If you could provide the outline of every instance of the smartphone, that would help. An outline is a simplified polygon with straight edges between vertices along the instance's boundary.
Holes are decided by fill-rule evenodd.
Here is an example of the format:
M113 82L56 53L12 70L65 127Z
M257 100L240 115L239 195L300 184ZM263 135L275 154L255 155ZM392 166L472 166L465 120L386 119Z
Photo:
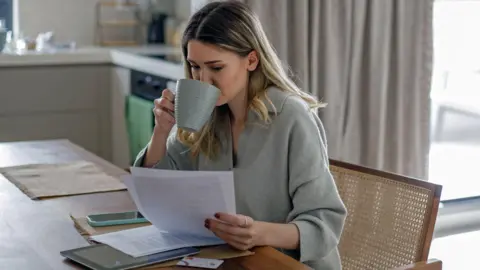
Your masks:
M109 213L99 214L87 215L87 221L90 226L95 227L107 226L118 225L129 224L146 223L149 221L138 211L132 211L128 212Z

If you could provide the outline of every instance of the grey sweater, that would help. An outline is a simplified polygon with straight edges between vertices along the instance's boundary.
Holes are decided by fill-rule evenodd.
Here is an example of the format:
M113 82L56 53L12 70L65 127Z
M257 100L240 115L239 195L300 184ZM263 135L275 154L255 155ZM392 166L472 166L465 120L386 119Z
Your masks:
M212 162L202 155L193 160L189 155L189 149L177 140L175 126L167 142L167 154L155 167L161 169L184 170L233 170L234 176L237 213L250 216L255 220L278 223L293 223L298 227L300 234L300 248L296 250L280 250L285 253L315 269L342 269L337 246L342 232L346 215L346 209L340 197L329 169L325 133L319 118L308 109L308 105L299 98L271 86L266 92L272 103L264 101L272 118L272 123L263 124L254 112L249 112L248 121L239 139L236 165L233 166L233 152L229 119L225 117L221 139L222 149L218 158ZM142 166L146 148L139 153L134 166Z

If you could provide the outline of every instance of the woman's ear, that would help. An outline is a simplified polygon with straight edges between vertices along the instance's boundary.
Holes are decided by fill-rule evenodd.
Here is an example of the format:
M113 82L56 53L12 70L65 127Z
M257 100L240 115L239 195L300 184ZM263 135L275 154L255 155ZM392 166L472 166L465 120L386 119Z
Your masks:
M257 53L255 50L253 50L247 55L248 65L247 63L247 68L249 71L253 71L257 68L259 61Z

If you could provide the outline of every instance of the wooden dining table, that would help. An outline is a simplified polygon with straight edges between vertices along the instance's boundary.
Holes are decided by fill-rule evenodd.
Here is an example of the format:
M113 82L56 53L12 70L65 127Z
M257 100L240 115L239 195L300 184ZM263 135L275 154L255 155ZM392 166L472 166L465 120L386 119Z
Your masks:
M66 269L82 269L81 267L65 259L60 255L60 251L72 249L90 245L75 228L70 216L85 216L89 214L98 213L137 210L127 191L121 191L59 197L41 200L32 200L0 173L0 269L53 269L57 270ZM108 174L119 177L127 172L90 152L67 140L45 140L41 141L32 141L0 143L0 168L37 163L57 163L84 160L91 162L99 166ZM249 256L228 259L217 269L309 269L305 265L271 247L257 247L252 250L256 254ZM193 269L181 266L161 269Z

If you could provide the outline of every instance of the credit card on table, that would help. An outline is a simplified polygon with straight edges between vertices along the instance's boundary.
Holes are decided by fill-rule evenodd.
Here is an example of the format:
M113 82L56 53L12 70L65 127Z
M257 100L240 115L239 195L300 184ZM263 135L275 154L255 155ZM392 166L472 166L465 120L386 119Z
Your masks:
M194 257L184 257L184 258L176 264L179 266L187 266L194 267L211 269L215 269L219 267L223 262L223 260L214 259L210 259Z

